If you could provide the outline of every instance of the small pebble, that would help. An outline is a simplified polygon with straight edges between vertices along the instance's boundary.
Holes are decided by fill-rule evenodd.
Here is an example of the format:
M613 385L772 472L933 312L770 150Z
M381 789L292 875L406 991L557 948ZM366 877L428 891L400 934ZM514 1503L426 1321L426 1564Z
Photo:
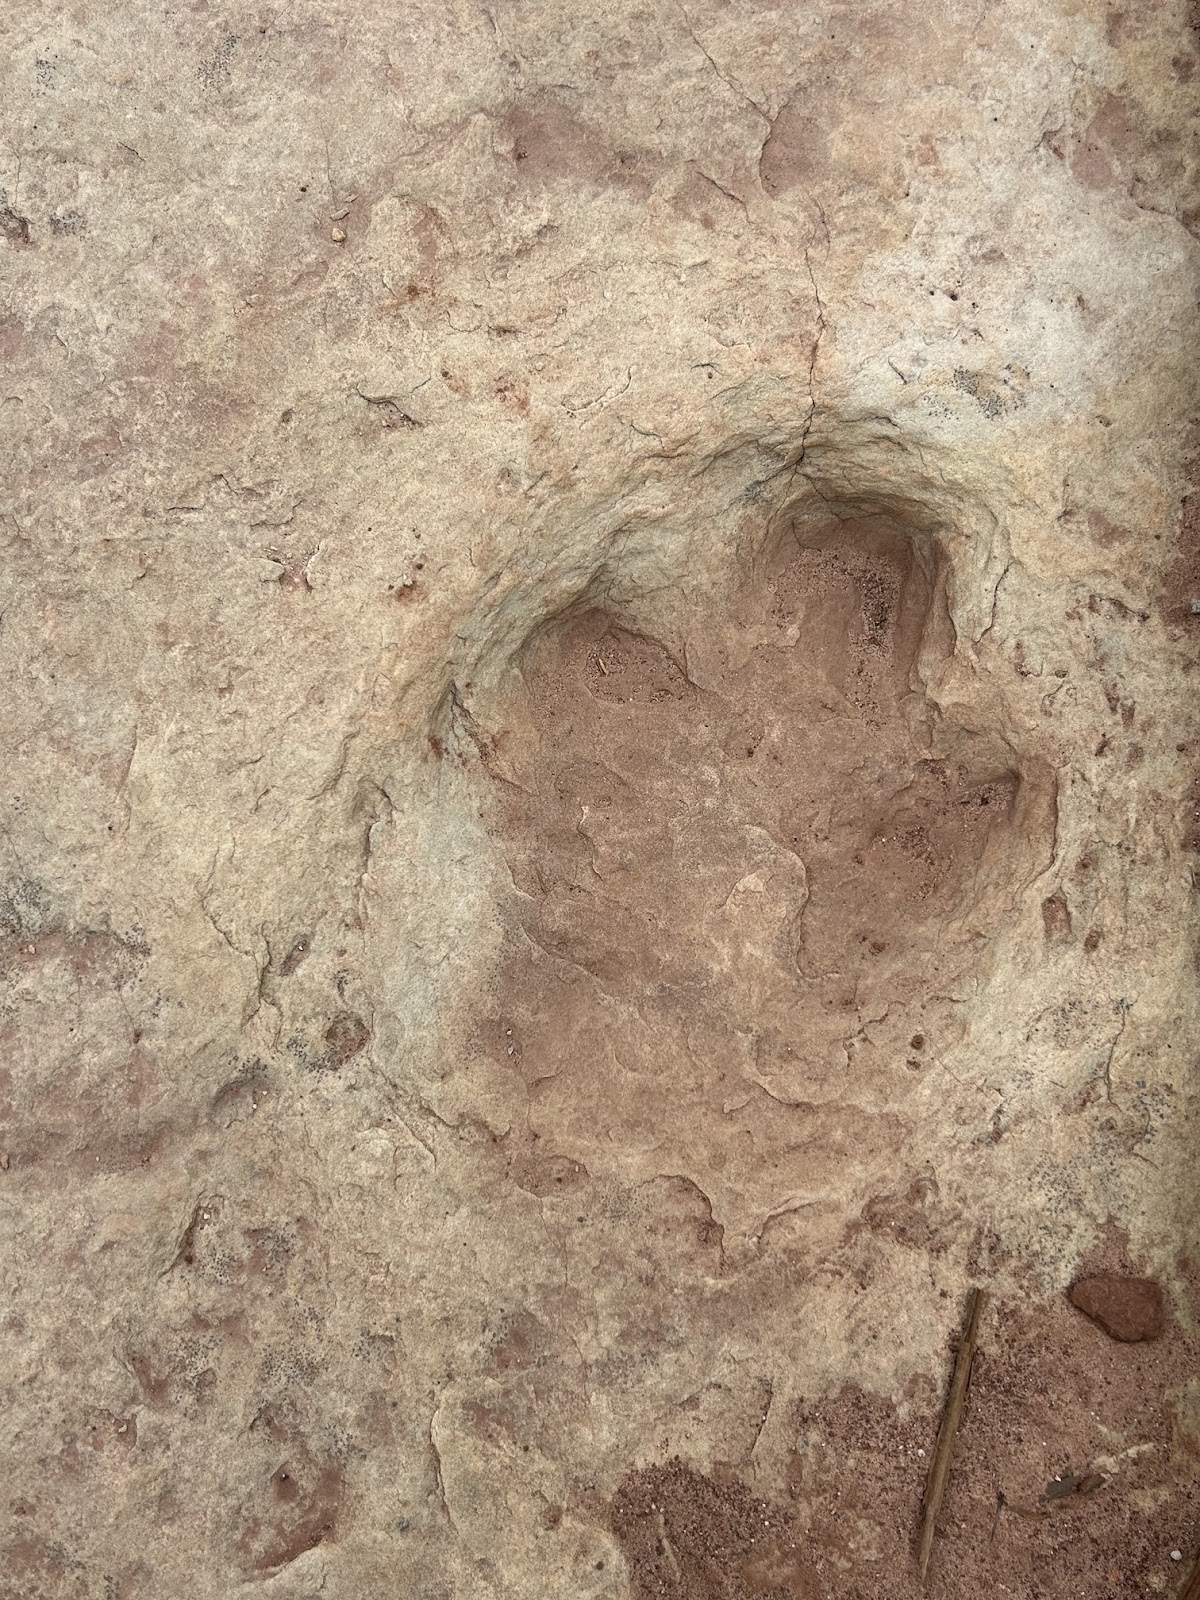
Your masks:
M331 236L332 241L339 244L346 242L347 234L343 229L336 227L332 229Z
M1078 1280L1068 1289L1068 1297L1073 1305L1101 1327L1114 1340L1131 1343L1157 1339L1163 1333L1165 1317L1164 1299L1161 1288L1154 1280L1104 1272Z
M1171 1560L1177 1562L1182 1560L1182 1552L1178 1549L1173 1549L1170 1553Z

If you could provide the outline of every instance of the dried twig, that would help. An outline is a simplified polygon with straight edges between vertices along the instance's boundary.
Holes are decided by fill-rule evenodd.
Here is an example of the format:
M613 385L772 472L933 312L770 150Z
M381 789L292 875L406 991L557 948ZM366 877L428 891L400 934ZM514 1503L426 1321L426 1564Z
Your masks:
M1187 1582L1180 1594L1179 1600L1200 1600L1200 1557L1198 1557L1193 1567Z
M924 1583L931 1555L937 1520L946 1486L955 1437L960 1422L970 1377L970 1371L986 1296L982 1290L972 1289L969 1299L966 1318L939 1432L926 1483L919 1552L920 1577Z

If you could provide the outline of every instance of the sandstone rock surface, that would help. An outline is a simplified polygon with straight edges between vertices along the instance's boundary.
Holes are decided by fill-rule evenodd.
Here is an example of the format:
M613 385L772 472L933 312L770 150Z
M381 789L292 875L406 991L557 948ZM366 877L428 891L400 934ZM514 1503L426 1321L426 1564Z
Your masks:
M333 1600L916 1595L909 1545L965 1287L984 1283L992 1298L929 1592L1151 1593L1196 1544L1196 852L1200 844L1200 528L1189 492L1196 437L1198 35L1183 0L889 0L573 5L547 0L9 3L0 19L4 717L0 899L0 1384L5 1420L0 1589L14 1600L218 1600L242 1592ZM1161 1280L1173 1310L1164 1337L1094 1374L1063 1289L1121 1259ZM1021 1518L1067 1472L1107 1487Z

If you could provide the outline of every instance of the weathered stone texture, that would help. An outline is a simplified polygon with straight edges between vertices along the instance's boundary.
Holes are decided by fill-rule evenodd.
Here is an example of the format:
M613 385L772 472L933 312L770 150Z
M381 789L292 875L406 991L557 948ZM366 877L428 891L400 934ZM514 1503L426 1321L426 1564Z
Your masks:
M563 3L8 3L0 19L3 782L0 786L0 1391L6 1423L0 1591L16 1600L222 1600L250 1581L274 1596L618 1599L670 1577L682 1594L900 1594L949 1336L969 1282L991 1289L970 1472L932 1592L990 1592L972 1551L1072 1583L1166 1580L1197 1404L1187 1379L1195 1260L1197 548L1184 503L1195 442L1197 39L1178 0ZM1119 1369L1101 1436L1061 1294L1111 1224L1125 1260L1166 1285L1169 1335ZM992 1516L1099 1457L1111 1512L1087 1578L1052 1553L1060 1522ZM1062 1433L1011 1421L1042 1416L1036 1373L1011 1380L1016 1321L1030 1351L1054 1345ZM657 1484L670 1490L676 1569L643 1523ZM744 1541L763 1505L790 1518L759 1559Z

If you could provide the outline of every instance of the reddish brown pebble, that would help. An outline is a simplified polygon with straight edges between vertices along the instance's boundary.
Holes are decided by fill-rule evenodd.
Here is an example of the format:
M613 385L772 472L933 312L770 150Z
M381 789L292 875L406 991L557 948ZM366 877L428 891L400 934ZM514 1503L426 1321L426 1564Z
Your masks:
M1123 1342L1138 1342L1157 1339L1163 1331L1164 1313L1162 1290L1156 1282L1150 1279L1101 1274L1078 1280L1067 1292L1073 1305L1101 1327L1114 1339Z

